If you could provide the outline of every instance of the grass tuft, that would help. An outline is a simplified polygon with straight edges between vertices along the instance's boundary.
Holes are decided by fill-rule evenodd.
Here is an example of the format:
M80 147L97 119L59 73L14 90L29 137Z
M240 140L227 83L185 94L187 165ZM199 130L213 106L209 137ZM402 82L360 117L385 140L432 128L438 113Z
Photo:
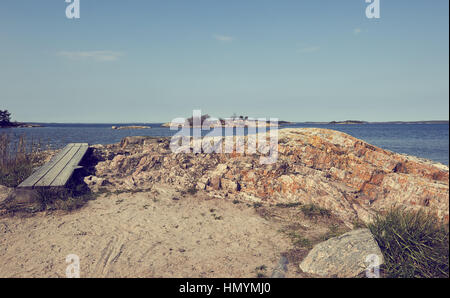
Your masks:
M297 207L301 205L301 203L297 202L293 202L295 203L280 203L276 204L276 207L283 208L293 208Z
M299 233L295 231L291 230L292 231L285 231L286 235L290 238L294 246L305 248L309 248L308 249L312 248L313 244L311 240L305 237Z
M262 265L257 267L256 266L255 271L257 278L267 278L267 269L268 269L266 265Z
M263 206L262 203L256 202L258 203L253 203L253 208L257 209L258 208L262 207Z
M320 216L325 217L329 217L331 216L331 212L327 209L321 207L314 204L310 204L302 206L300 208L304 215L310 218L312 218Z
M185 196L189 194L189 195L194 196L196 193L197 195L198 189L194 186L189 187L188 189L180 191L180 194L183 196Z
M336 224L332 224L334 225L329 226L328 230L325 234L320 237L321 241L326 241L332 238L340 236L346 233L348 231L345 229Z
M385 259L384 272L386 277L395 278L449 278L449 226L441 221L433 214L422 211L409 211L398 208L394 208L385 214L377 216L373 223L368 226L382 250Z
M93 200L97 197L90 192L80 192L76 189L60 188L41 188L37 189L41 202L46 210L60 210L71 211L79 208L85 205L88 201Z
M16 187L28 177L32 174L34 168L40 165L41 161L41 144L34 142L27 142L24 136L20 136L17 142L14 142L11 137L6 133L0 134L0 184L9 187Z

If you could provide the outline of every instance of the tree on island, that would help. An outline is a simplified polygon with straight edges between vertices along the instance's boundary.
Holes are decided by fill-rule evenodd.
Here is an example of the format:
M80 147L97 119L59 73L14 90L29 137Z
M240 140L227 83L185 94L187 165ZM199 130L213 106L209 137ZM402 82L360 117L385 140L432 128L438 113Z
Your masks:
M0 126L10 126L11 124L11 114L7 111L9 110L0 110Z
M200 120L200 124L203 124L204 120L208 119L209 118L211 117L207 114L206 114L201 116L199 122ZM193 126L194 118L192 117L188 118L187 121L188 121L190 126Z

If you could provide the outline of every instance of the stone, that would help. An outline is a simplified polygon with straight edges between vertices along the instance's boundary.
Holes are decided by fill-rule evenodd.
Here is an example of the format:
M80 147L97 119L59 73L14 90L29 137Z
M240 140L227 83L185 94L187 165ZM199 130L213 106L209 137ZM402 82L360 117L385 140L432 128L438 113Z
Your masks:
M93 176L104 179L104 185L111 190L125 190L131 187L145 189L150 187L155 183L163 183L181 191L187 189L196 188L214 197L228 199L232 193L235 200L275 204L286 202L316 205L327 209L351 228L356 221L370 222L376 213L396 206L414 210L423 210L432 212L448 222L449 212L449 171L448 166L419 158L384 150L344 133L327 129L311 128L289 128L279 130L278 161L271 165L261 165L258 154L213 154L197 153L175 154L170 151L170 138L128 137L116 144L95 147L95 153L100 161L95 167ZM246 146L250 140L246 137L240 137ZM98 183L91 185L94 192Z
M221 178L219 176L215 176L210 179L210 186L211 186L213 190L218 190L222 187L221 182Z
M348 278L355 277L364 272L370 265L367 261L374 255L379 259L379 265L383 265L383 256L380 249L373 236L368 229L358 229L318 244L314 247L300 264L300 268L303 272L318 275L324 277L331 277Z
M103 187L108 185L109 183L106 179L97 177L95 176L88 176L84 178L84 181L88 187L92 190L95 190L96 192L102 189Z
M10 211L20 211L35 212L43 210L44 205L41 198L40 194L34 189L26 189L18 188L11 192L7 198L2 202L0 204L0 209L4 209Z
M272 273L271 278L284 278L286 273L288 269L287 267L288 263L288 259L284 256L282 256L279 261Z
M122 139L121 144L120 142L121 147L125 147L131 145L141 145L145 143L145 142L149 140L154 139L153 137L143 136L132 136L128 137L124 137L126 138Z
M227 179L221 179L221 185L224 190L229 192L232 193L236 192L238 189L238 183L234 181Z

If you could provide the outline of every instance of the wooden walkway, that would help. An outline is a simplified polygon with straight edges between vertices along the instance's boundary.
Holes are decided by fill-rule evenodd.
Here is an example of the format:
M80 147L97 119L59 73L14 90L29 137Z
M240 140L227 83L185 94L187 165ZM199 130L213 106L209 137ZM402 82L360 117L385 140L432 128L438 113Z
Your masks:
M79 168L79 164L90 146L86 143L70 143L65 147L47 163L34 172L34 173L18 186L20 188L49 187L58 187L65 186L67 182L72 175L75 169Z

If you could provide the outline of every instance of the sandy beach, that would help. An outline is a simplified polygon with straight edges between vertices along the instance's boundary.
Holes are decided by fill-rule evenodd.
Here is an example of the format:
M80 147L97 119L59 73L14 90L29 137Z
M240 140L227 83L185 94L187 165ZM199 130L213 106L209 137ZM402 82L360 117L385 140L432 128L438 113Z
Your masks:
M260 274L270 276L283 254L288 256L291 261L288 265L287 277L303 277L308 275L299 272L297 254L304 254L305 250L295 250L291 240L282 229L296 222L287 222L290 210L278 208L279 216L262 217L254 207L210 198L200 195L183 197L168 187L155 187L152 191L135 193L103 194L79 210L71 212L55 211L29 215L3 216L0 221L0 277L65 277L66 255L75 254L80 257L81 277L256 277ZM317 225L305 219L303 223L311 232L318 234L326 232L327 223Z

